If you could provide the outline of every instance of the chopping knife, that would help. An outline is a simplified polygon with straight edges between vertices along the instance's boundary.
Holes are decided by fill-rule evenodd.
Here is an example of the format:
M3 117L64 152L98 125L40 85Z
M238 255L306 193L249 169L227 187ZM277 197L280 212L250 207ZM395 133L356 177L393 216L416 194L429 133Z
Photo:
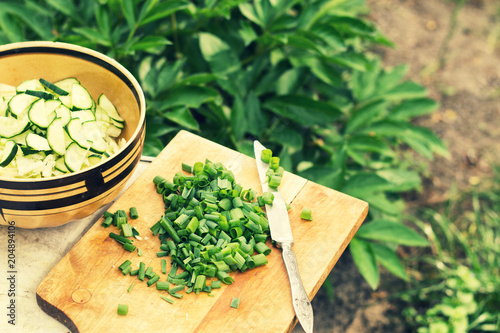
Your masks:
M259 141L254 140L254 150L257 167L263 191L272 193L274 197L272 205L266 205L266 211L269 223L271 237L282 250L282 256L288 275L291 287L292 300L294 309L297 317L301 325L305 332L309 333L313 333L313 312L311 304L300 277L296 257L292 249L293 239L288 213L285 202L280 192L276 189L270 188L268 185L266 173L269 169L269 165L261 160L261 152L266 149Z

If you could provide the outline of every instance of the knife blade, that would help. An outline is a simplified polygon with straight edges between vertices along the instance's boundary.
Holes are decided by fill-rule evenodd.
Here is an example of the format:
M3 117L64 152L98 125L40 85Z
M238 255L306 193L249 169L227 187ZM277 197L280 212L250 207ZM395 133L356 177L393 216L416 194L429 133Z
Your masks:
M261 160L261 152L266 149L259 141L254 140L254 148L255 158L260 181L262 186L263 192L270 192L275 196L272 205L266 205L266 211L270 229L271 237L282 250L282 257L286 268L290 283L293 307L298 320L305 332L309 333L313 333L313 321L314 323L313 310L309 298L305 290L298 270L297 259L292 249L293 243L293 236L285 202L279 190L271 188L268 185L266 173L269 169L269 165Z

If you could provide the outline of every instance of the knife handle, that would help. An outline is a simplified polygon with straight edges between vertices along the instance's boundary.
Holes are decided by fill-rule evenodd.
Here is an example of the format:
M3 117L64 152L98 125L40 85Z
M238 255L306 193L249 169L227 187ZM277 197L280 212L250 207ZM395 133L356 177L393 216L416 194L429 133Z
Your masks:
M282 256L288 274L291 287L291 290L293 305L296 315L301 325L305 332L309 333L313 333L313 310L309 299L304 287L299 273L296 256L291 248L291 243L284 242L280 244L282 251Z

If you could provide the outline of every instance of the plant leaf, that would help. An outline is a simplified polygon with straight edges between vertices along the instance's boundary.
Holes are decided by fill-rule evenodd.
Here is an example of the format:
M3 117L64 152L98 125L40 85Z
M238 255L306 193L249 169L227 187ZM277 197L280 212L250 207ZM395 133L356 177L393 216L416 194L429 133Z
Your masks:
M255 9L255 7L250 3L243 3L238 5L238 7L242 15L247 18L247 19L260 26L261 27L265 27L265 24L259 16Z
M408 282L409 277L406 273L404 268L395 251L388 247L382 244L372 242L370 245L373 252L377 261L381 264L390 272L396 276Z
M19 42L24 40L23 34L24 35L22 27L14 20L13 20L11 16L4 12L0 12L0 27L3 32L10 42Z
M140 39L133 44L131 48L135 51L145 51L150 53L157 54L161 52L166 45L170 45L173 43L162 36L146 36Z
M370 68L370 64L366 57L360 53L350 52L346 52L335 56L331 56L326 58L330 62L350 68L360 71L364 71Z
M17 17L21 20L43 40L51 40L54 38L54 34L52 32L52 28L50 24L52 18L43 16L42 14L30 9L19 2L3 1L0 4L0 12L12 15ZM37 17L40 19L34 20L33 18Z
M245 108L243 100L238 96L236 96L231 112L230 117L231 129L236 141L240 141L243 137L247 129L247 123L245 115Z
M387 107L388 103L384 101L374 101L359 108L353 111L347 123L346 130L345 128L346 133L351 133L356 130L367 125L368 125L376 120L380 120L385 112Z
M192 115L190 111L187 107L181 106L167 111L163 113L163 116L169 120L176 123L181 126L189 130L199 131L199 125Z
M107 46L111 46L111 42L104 36L98 31L94 28L88 27L74 27L73 31L81 35L90 41L96 44Z
M387 92L385 93L384 97L386 100L397 101L404 99L415 98L424 98L427 94L427 90L422 86L414 82L410 81L406 81L399 84Z
M129 27L132 31L134 28L136 24L134 0L120 0L121 9Z
M215 90L211 88L199 86L177 86L170 89L164 94L164 98L156 100L153 104L158 111L163 111L175 106L184 106L194 108L199 108L202 104L212 100L219 96L219 93Z
M156 6L156 1L154 5L149 5L146 11L142 12L141 13L138 24L139 27L155 21L159 20L176 12L184 9L188 7L189 3L185 1L179 0L167 0L169 1L164 1L157 5Z
M349 249L353 259L361 274L368 283L373 290L377 289L380 280L380 276L376 262L375 256L369 242L363 240L357 237L353 237L350 243Z
M391 183L385 179L373 173L365 172L358 172L347 179L344 183L342 190L345 193L355 197L361 197L365 193L387 191L391 187Z
M421 190L421 178L417 171L413 171L401 169L385 169L376 171L376 174L390 182L392 184L389 190L395 192L404 192L412 190Z
M304 68L292 68L284 72L278 79L276 83L276 95L286 95L295 93L299 89L302 84L304 80L305 73Z
M306 96L300 95L286 95L272 98L265 102L264 107L272 111L273 112L304 126L311 126L320 123L328 123L338 118L342 113L338 108L331 104L326 102L315 100Z
M247 124L247 131L254 135L259 136L263 129L266 129L268 121L266 116L264 112L262 111L260 101L254 93L250 91L247 96L245 100L245 104Z
M74 1L70 0L45 0L45 3L49 5L51 7L70 17L78 22L82 22L83 21L82 16L78 11L74 4Z
M388 119L395 120L409 120L416 117L429 114L435 111L440 105L434 100L427 98L420 98L418 99L412 99L403 101L392 110L388 116Z
M378 219L362 225L356 234L356 236L361 238L394 243L409 246L427 246L429 245L428 241L414 230L400 223L387 220Z
M199 38L200 50L205 60L209 63L212 73L217 74L227 74L240 70L240 62L237 56L227 43L215 35L208 33L200 33Z

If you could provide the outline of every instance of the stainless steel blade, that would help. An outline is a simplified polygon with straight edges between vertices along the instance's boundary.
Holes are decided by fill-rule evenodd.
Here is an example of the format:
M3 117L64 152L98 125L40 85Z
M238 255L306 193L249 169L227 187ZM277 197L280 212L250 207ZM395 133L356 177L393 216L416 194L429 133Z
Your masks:
M272 239L280 245L284 242L291 242L293 245L293 237L288 216L288 213L284 199L279 191L268 186L266 173L269 168L269 165L263 162L260 157L262 151L266 149L259 141L254 141L254 150L257 167L263 191L264 192L271 192L274 196L274 200L272 205L266 205L266 210L269 222L269 225Z
M305 332L312 333L314 320L312 307L308 296L304 288L298 269L297 259L292 249L293 239L288 213L284 199L279 191L269 187L267 181L266 173L270 166L261 160L261 154L265 147L256 140L254 143L254 150L259 176L262 186L264 192L270 192L274 194L273 205L266 205L266 210L272 239L278 243L282 250L282 256L289 279L290 283L293 307L296 314L297 318Z

